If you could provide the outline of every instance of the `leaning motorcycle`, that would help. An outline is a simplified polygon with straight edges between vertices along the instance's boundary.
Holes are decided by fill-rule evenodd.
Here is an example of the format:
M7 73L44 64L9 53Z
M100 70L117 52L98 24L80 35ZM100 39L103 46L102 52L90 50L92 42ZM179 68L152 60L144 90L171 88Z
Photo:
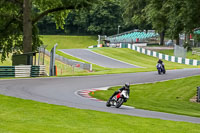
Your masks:
M129 99L129 95L127 90L123 90L123 91L119 93L110 100L110 98L107 102L106 105L107 107L114 106L117 108L118 108L125 102Z
M157 67L158 73L159 74L163 73L164 75L166 72L164 65L165 64L162 64L158 63L156 67Z

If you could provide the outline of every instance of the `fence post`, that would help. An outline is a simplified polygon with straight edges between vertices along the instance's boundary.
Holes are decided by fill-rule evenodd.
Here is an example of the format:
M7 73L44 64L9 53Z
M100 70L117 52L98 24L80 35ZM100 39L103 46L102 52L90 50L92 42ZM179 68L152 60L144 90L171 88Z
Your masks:
M58 44L56 43L52 49L51 48L50 57L50 65L49 76L55 76L54 65L55 67L55 51Z
M197 102L200 102L200 86L198 86L197 89Z

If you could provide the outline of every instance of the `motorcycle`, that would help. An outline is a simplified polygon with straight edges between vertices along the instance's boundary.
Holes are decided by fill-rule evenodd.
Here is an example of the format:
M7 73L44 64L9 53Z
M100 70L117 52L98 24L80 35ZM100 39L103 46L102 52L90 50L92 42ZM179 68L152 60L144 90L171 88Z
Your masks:
M107 107L114 106L117 108L119 108L125 101L126 103L129 98L129 95L127 90L123 90L123 91L119 93L110 100L110 98L107 102L106 105Z
M164 65L165 64L162 64L158 63L156 67L157 67L158 73L159 74L163 73L164 75L166 72Z

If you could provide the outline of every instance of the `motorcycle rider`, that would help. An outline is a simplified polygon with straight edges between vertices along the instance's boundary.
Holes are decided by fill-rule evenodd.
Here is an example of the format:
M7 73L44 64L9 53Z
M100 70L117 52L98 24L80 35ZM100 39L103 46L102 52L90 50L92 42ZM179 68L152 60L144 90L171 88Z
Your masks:
M163 62L160 58L157 63L162 64L163 64Z
M114 92L113 94L109 99L109 101L115 96L119 93L120 93L124 90L127 90L129 96L130 91L129 87L130 89L130 83L125 83L125 85L119 89L119 90Z
M164 64L162 60L160 58L157 63L158 63L159 65L160 63L164 70Z

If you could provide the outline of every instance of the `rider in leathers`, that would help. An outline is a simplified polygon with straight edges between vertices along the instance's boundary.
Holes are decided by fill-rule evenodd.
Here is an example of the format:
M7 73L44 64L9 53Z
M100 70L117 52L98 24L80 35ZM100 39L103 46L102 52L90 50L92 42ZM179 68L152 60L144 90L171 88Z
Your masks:
M109 100L110 100L116 95L124 90L127 90L128 92L128 96L130 92L130 88L129 90L130 86L129 82L128 84L127 82L124 86L117 91L116 90L112 96L111 96Z

